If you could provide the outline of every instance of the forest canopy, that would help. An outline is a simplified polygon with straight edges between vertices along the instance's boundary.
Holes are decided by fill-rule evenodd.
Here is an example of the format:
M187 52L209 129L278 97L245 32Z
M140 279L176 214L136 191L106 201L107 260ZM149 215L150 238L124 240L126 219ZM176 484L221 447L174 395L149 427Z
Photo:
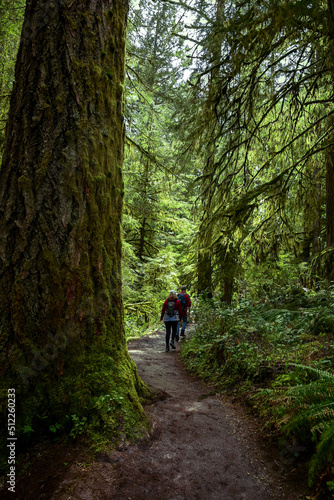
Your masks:
M261 265L267 274L274 261L275 274L280 273L281 255L288 255L292 266L299 269L300 280L308 286L321 279L331 280L333 235L331 150L333 145L332 100L332 53L333 25L330 3L305 1L275 2L146 2L134 2L130 10L127 34L126 89L126 158L124 167L125 203L123 214L124 291L126 305L138 302L138 295L151 295L153 288L162 291L185 281L195 291L219 292L229 304L250 268ZM3 3L2 59L3 75L1 96L2 132L6 121L14 69L15 55L24 6L17 2ZM275 278L268 275L268 287Z

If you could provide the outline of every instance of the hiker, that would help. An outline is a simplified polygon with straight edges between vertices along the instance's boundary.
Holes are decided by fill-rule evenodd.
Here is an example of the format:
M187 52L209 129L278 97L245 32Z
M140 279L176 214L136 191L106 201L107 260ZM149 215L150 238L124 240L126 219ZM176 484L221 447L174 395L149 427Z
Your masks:
M178 298L181 304L182 309L183 325L182 323L181 333L181 337L185 337L185 331L188 320L188 313L190 313L191 301L190 297L186 292L186 286L182 286L181 289L181 293L178 294ZM175 339L177 341L179 341L179 322L177 325L177 329Z
M164 321L166 328L166 352L170 351L169 350L169 346L170 344L173 349L177 349L174 342L176 334L178 322L182 320L182 308L180 302L177 298L177 293L172 289L164 303L162 309L160 321ZM170 343L169 343L171 330L172 332L172 338Z

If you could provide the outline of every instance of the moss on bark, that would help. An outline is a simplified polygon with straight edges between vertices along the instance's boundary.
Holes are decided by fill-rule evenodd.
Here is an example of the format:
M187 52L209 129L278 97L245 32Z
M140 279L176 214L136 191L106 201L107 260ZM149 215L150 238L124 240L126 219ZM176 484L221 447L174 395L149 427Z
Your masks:
M16 69L16 78L7 128L0 186L0 289L0 340L2 373L1 392L2 416L6 413L6 391L11 386L17 391L17 433L27 425L35 429L41 424L36 415L46 416L46 425L65 422L67 415L87 416L91 425L111 433L121 426L128 430L145 418L139 399L148 395L149 390L137 376L136 369L127 352L124 332L121 293L121 251L122 173L124 131L123 114L124 46L128 2L103 1L98 3L92 1L46 4L41 0L32 0L27 5ZM102 411L98 400L111 393L122 398L121 403Z

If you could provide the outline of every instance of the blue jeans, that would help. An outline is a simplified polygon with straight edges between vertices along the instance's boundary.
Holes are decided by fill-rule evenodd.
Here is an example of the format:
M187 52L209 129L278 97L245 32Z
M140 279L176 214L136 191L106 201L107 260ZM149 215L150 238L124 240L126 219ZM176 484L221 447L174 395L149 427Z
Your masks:
M187 316L185 316L187 315L183 316L182 329L184 330L186 329L187 321ZM177 337L179 334L179 330L180 324L181 323L177 322L177 329L176 333Z

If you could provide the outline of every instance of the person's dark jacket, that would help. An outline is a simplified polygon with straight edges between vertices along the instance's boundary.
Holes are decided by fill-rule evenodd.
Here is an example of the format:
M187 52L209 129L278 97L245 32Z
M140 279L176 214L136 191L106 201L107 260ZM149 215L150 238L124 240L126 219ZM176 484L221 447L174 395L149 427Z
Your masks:
M191 305L191 301L190 296L186 293L181 292L183 295L185 300L186 306L186 307L183 311L183 316L187 316L187 312L191 311L190 310Z
M179 300L175 298L176 299L166 299L163 305L162 309L161 316L160 320L175 321L181 321L183 316L183 314L181 304ZM179 317L178 319L175 315L175 320L174 317L170 318L168 316L168 319L164 317L167 307L167 305L169 301L173 301L174 303L174 310L178 311L179 315Z

